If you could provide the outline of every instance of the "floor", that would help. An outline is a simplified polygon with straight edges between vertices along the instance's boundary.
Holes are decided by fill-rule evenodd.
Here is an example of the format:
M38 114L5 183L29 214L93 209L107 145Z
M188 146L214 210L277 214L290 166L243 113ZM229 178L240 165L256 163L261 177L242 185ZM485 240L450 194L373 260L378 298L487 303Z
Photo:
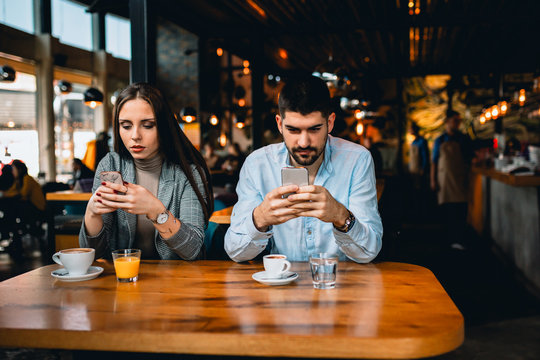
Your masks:
M439 360L508 360L540 360L540 298L533 295L519 278L518 274L507 264L490 242L478 237L472 230L468 230L465 243L465 250L453 249L441 240L444 236L444 229L436 220L437 216L435 211L427 211L431 214L421 219L410 219L403 215L406 211L397 210L403 203L392 201L390 205L381 198L382 204L381 212L386 220L385 231L389 239L382 260L400 261L424 266L432 270L464 316L466 328L464 344L453 352L433 358ZM7 253L0 253L0 281L50 262L41 258L39 251L33 249L36 245L27 239L25 246L25 256L20 262L14 262ZM103 354L87 353L14 351L0 356L12 359L82 359L99 357L104 358ZM155 354L141 354L135 359L156 358ZM107 354L116 359L123 358L120 354ZM392 196L391 185L384 197ZM160 360L171 356L159 356ZM210 357L194 357L200 359L206 359ZM134 356L126 355L126 359Z

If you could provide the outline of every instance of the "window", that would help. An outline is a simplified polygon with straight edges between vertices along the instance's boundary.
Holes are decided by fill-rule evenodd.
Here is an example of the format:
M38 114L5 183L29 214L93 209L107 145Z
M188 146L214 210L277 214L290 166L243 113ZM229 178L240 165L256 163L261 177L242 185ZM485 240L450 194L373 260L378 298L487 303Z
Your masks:
M129 20L112 15L106 14L105 18L106 38L106 51L116 57L128 60L131 60L131 29Z
M94 110L89 107L84 105L83 98L83 93L89 87L86 85L72 83L72 91L67 94L58 94L55 98L53 104L55 116L55 152L57 168L57 180L65 182L70 179L72 168L71 164L74 157L83 158L88 141L95 139L96 135L94 131Z
M0 0L0 22L14 28L31 33L34 33L34 23L33 4L33 0L19 0L15 1L11 0Z
M14 82L10 83L0 83L0 161L3 163L9 163L13 160L18 159L26 163L30 175L36 177L39 171L39 156L38 135L36 127L36 79L34 75L22 73L18 71Z
M53 36L58 37L62 43L74 46L91 51L92 49L92 23L91 14L85 12L86 8L73 2L66 0L52 0L52 32Z

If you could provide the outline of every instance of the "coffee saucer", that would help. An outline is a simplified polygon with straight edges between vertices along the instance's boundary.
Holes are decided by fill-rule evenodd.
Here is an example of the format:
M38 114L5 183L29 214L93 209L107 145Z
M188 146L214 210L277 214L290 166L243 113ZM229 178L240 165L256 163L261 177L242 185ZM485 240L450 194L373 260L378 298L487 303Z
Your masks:
M260 283L267 285L284 285L289 283L297 279L298 278L298 274L294 272L287 272L286 274L279 278L269 278L265 271L260 271L262 272L253 273L252 278Z
M62 281L71 282L89 280L93 279L100 275L104 270L102 267L94 266L90 266L86 274L80 275L70 275L67 270L68 269L62 268L58 269L51 272L52 276Z

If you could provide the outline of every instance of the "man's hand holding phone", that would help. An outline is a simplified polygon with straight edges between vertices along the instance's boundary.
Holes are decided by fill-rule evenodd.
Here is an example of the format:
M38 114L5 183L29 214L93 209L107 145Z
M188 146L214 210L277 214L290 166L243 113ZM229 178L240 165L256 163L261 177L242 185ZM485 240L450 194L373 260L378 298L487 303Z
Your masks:
M266 195L262 203L253 210L253 219L255 226L259 231L263 232L267 231L270 225L277 225L285 222L298 216L299 210L293 209L290 207L292 203L288 198L284 198L284 195L296 192L299 188L298 186L293 184L279 187L266 194Z
M314 217L324 222L330 222L339 227L343 226L344 222L348 215L348 210L331 195L323 186L310 185L301 188L297 193L289 196L288 200L294 202L290 207L290 208L298 211L297 216Z
M288 199L289 196L298 192L301 186L308 186L308 172L306 168L298 167L287 167L282 169L282 185L267 194L262 202L258 207L254 209L253 216L253 220L256 227L259 231L266 231L270 225L277 225L299 216L299 210L292 209L291 207L296 201Z

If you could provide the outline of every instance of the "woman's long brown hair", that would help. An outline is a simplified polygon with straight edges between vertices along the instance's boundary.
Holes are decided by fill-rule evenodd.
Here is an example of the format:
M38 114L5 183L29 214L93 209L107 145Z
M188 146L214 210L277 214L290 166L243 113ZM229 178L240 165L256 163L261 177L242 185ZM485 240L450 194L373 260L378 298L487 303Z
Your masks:
M125 88L118 97L115 104L113 119L114 141L114 150L123 158L133 158L122 141L119 132L119 113L125 103L128 101L139 98L147 102L153 110L156 119L159 143L159 148L161 153L167 161L179 165L187 177L198 198L204 213L206 223L213 212L213 194L211 182L211 177L205 161L201 154L193 145L182 131L162 93L156 88L147 83L134 83ZM191 169L191 164L195 165L204 185L207 200L206 202L198 187Z

